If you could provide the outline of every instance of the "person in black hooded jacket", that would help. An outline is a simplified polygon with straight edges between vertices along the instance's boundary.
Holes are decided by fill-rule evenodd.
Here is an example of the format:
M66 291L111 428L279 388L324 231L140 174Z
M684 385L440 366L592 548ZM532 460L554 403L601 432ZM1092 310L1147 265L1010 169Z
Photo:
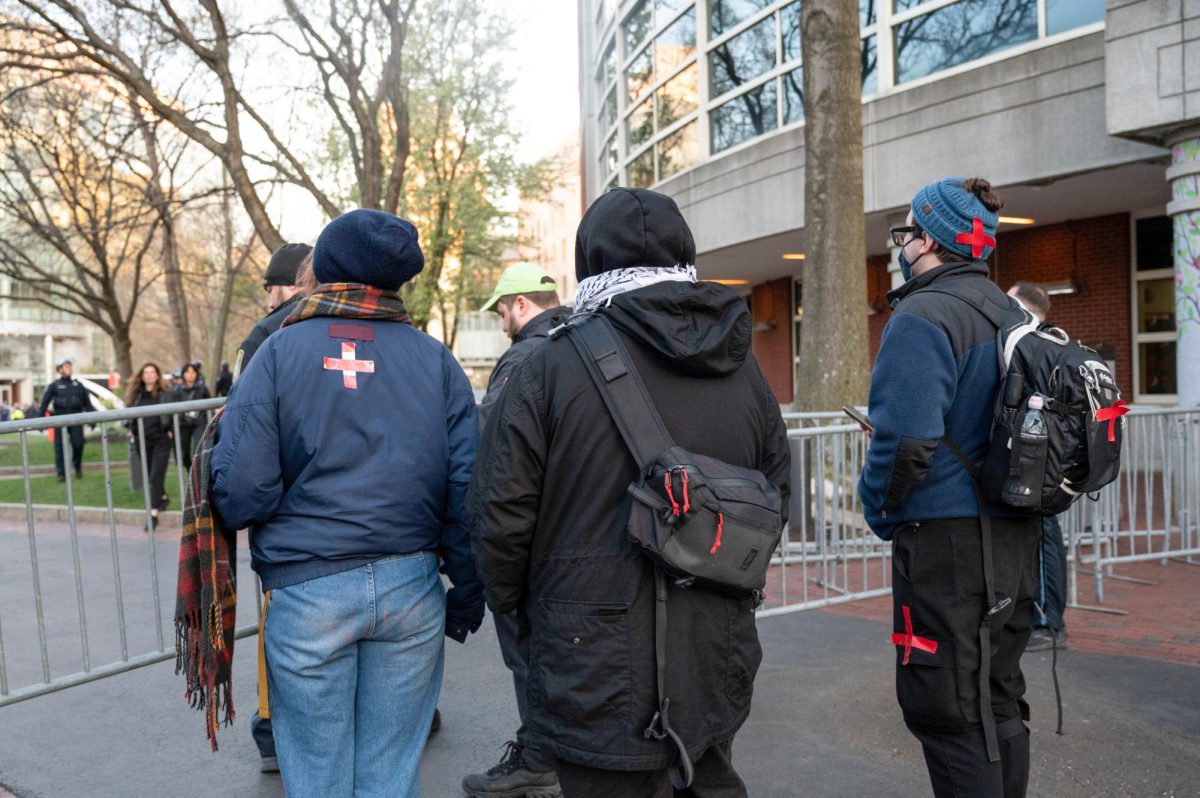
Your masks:
M643 732L657 708L654 644L654 581L652 564L627 540L623 527L629 508L626 488L639 472L574 346L563 336L536 349L509 381L499 407L490 415L476 463L469 502L473 550L494 613L518 610L531 655L527 697L530 740L554 756L564 796L671 796L669 770L677 751L669 740L645 739ZM751 321L746 303L725 286L695 281L693 236L672 199L647 190L616 189L597 199L581 221L576 246L577 312L600 312L613 323L675 443L686 449L762 472L782 493L788 507L790 457L780 408L750 351ZM667 673L673 725L694 761L696 794L744 797L745 788L731 763L731 741L749 713L754 678L761 658L752 600L736 600L710 591L670 587Z

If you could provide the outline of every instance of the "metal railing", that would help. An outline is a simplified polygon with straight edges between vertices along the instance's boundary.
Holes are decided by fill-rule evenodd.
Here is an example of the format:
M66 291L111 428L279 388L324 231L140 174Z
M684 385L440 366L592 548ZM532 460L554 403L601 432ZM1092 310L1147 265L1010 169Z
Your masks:
M181 428L183 414L201 414L205 422L225 399L212 399L0 423L0 443L20 447L21 474L4 476L22 482L24 503L0 506L0 663L0 706L174 658L172 631L174 602L170 602L164 619L162 583L167 582L168 596L174 597L178 533L170 535L170 546L160 546L152 511L162 497L151 495L150 464L146 444L146 418L170 416L177 481L177 506L182 507L186 480ZM88 507L77 502L79 484L72 465L72 443L66 427L98 426L104 493L103 507ZM34 473L46 464L31 464L31 437L52 429L62 440L66 506L34 504L35 480L50 480ZM142 493L142 510L119 509L114 499L114 475L128 470ZM113 450L127 439L124 423L137 430L128 468L114 465ZM142 546L149 565L131 580L130 559ZM26 543L16 543L20 534L7 527L23 515ZM239 638L257 631L257 620L238 629ZM68 640L78 634L77 656L70 654ZM113 605L102 613L98 602ZM21 646L5 646L16 639Z

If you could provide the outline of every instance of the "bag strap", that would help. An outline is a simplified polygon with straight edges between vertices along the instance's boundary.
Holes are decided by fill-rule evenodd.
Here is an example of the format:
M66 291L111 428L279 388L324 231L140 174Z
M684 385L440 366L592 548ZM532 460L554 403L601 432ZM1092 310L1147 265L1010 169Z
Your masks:
M567 323L565 332L578 352L622 437L642 473L646 472L663 452L675 445L651 400L643 382L614 333L608 320L596 312ZM656 685L659 707L643 734L645 739L672 740L678 755L669 770L673 784L679 790L690 788L694 775L694 768L682 739L671 727L669 719L669 699L666 694L668 584L666 575L657 564L654 568L655 590L655 621L654 625L656 672Z
M652 402L643 382L614 333L608 320L598 313L591 313L578 320L572 320L565 331L577 350L621 435L642 472L653 465L659 455L675 445Z

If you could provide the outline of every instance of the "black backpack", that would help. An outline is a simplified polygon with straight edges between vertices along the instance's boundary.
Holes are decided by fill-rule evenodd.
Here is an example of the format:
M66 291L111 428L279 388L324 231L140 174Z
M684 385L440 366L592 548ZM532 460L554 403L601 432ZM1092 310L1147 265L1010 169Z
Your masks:
M675 787L685 789L692 781L693 769L684 744L670 726L665 680L668 579L678 588L703 588L739 598L753 596L760 601L771 557L779 543L783 529L781 492L760 472L687 451L675 445L632 363L606 318L596 313L573 317L550 333L554 339L566 333L579 353L612 418L639 467L639 475L626 489L632 499L626 529L628 537L655 565L655 647L659 708L645 731L646 738L671 739L679 755L671 770Z
M997 328L997 349L1000 373L1000 382L987 454L980 464L967 464L988 499L1039 516L1057 516L1081 496L1095 492L1118 477L1126 410L1107 363L1093 350L1072 339L1062 329L1040 322L1015 301L1001 306L983 292L968 286L939 286L923 289L953 295L981 311ZM1042 442L1023 440L1021 432L1030 397L1041 396L1047 434ZM956 444L949 447L965 460Z

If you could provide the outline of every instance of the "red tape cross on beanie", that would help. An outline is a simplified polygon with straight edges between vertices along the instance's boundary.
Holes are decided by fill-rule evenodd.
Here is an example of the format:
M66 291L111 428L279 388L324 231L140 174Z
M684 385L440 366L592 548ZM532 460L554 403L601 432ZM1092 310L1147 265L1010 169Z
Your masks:
M417 275L424 268L424 257L418 241L418 231L412 223L390 214L378 210L356 209L334 219L320 232L313 254L313 269L315 277L322 283L357 283L394 291Z
M580 281L592 276L617 269L642 266L661 268L694 265L696 249L692 233L673 199L663 194L643 189L618 188L609 191L596 200L585 213L578 228L576 248L576 277Z

